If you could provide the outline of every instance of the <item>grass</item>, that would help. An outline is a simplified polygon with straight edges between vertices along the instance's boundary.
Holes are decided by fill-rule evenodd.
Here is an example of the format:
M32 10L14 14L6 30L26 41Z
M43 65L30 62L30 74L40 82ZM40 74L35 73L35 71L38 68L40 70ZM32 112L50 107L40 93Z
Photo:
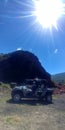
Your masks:
M57 99L58 98L57 95L53 95L53 99Z
M13 124L11 125L16 124L17 124L21 123L21 118L17 115L9 115L11 116L6 116L6 118L5 118L7 123L9 124Z
M3 93L5 93L11 91L11 88L9 84L2 83L0 86L0 94Z
M21 103L20 104L16 104L11 102L7 102L11 99L10 93L11 95L11 89L9 85L10 84L3 84L1 85L0 86L0 91L1 89L0 94L0 130L65 130L65 94L63 95L53 95L53 104L46 105L42 104L38 104L32 101L21 101Z
M10 89L10 85L8 84L2 83L0 86L0 87Z

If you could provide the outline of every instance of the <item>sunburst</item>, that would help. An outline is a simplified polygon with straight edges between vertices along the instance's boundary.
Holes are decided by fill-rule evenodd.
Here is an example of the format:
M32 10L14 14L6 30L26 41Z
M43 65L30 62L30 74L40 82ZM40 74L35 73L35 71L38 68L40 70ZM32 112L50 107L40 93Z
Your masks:
M36 21L40 23L41 24L43 28L52 28L54 26L57 30L58 20L63 16L61 15L65 15L65 4L60 0L35 0L33 1L34 3L35 8L34 12L33 12L36 17Z
M58 29L59 20L62 19L62 18L65 14L65 2L62 0L28 0L25 2L21 0L12 0L14 1L22 7L24 6L24 10L20 10L19 12L11 12L15 14L15 16L13 17L13 16L11 17L10 15L6 15L7 18L16 18L23 19L29 19L31 16L31 21L30 19L31 25L39 27L37 25L41 25L40 27L42 27L44 29L52 29L54 27L56 29ZM5 0L6 4L8 1L9 0Z

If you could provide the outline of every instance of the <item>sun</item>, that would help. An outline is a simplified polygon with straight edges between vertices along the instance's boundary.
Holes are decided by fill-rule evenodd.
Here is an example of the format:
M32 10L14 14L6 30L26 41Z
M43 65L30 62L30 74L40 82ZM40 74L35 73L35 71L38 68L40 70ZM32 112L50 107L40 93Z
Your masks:
M36 17L36 21L37 21L41 24L43 28L52 28L54 26L57 30L57 24L59 19L62 15L64 12L64 5L62 1L60 0L34 0L34 4L35 8L34 14Z

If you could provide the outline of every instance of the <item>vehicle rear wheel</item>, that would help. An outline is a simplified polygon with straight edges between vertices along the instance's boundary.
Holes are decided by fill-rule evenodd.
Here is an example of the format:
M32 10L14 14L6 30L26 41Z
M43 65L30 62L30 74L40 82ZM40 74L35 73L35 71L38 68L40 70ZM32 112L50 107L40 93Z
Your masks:
M21 99L21 97L19 93L15 93L12 97L13 101L15 102L19 102Z
M52 95L50 94L48 95L46 95L45 99L47 103L52 103Z

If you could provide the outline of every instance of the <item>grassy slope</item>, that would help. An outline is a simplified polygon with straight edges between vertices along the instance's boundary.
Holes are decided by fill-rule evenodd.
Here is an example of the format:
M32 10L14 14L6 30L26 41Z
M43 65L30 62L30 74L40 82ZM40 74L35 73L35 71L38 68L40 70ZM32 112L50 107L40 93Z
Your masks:
M65 71L64 73L60 73L58 74L52 75L52 80L58 83L63 83L61 82L65 83Z

